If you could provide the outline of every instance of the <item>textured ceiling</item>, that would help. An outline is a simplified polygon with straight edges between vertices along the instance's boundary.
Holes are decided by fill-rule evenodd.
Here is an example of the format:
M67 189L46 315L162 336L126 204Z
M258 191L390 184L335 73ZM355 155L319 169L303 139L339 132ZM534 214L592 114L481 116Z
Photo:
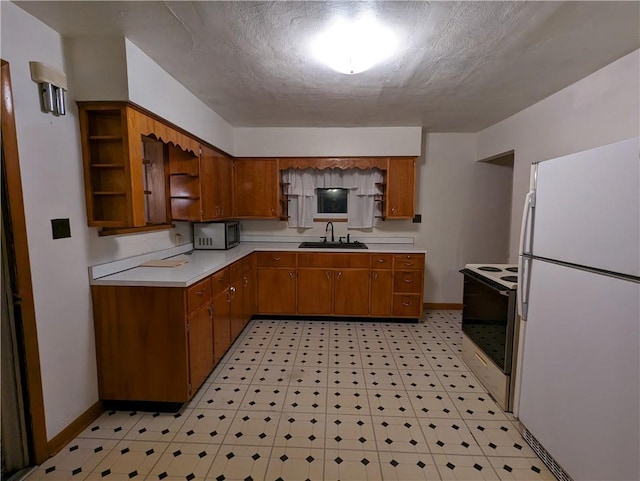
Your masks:
M158 2L44 1L15 3L65 36L125 36L233 126L422 126L431 131L477 131L510 116L640 47L640 2L406 2L394 1L362 2L341 1L221 2L199 1ZM366 72L350 76L337 73L313 60L309 50L310 39L338 15L352 16L363 9L373 10L379 20L396 30L401 48L394 58Z

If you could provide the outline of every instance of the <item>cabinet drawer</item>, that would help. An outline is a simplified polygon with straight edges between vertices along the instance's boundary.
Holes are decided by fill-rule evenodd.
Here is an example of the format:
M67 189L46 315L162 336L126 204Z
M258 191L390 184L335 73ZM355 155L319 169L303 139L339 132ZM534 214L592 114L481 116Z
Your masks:
M394 269L423 269L424 267L425 258L424 254L405 254L399 255L394 255Z
M230 282L229 269L225 268L211 276L212 281L213 293L214 297L224 292L228 287Z
M298 267L324 267L329 268L333 267L334 258L333 260L333 254L314 253L298 253Z
M337 253L333 255L333 266L336 268L362 268L369 269L370 263L370 254L354 253Z
M391 269L393 262L393 254L371 254L371 269Z
M364 268L368 269L370 264L370 255L358 253L298 253L298 267L348 268Z
M296 252L259 252L258 255L258 266L263 267L295 267L296 263Z
M394 273L394 292L403 293L421 293L422 289L422 281L423 271L419 270L404 270L400 271L396 270Z
M421 294L393 294L393 316L398 317L406 317L417 318L421 317L422 311Z
M207 278L188 288L187 291L187 296L188 312L190 313L206 303L212 298L211 277L207 277Z

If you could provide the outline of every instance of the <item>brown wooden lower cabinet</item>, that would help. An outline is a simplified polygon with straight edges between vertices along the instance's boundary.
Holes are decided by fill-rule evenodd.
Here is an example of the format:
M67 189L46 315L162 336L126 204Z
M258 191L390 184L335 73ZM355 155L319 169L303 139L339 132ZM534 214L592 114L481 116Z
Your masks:
M210 324L207 305L189 315L186 310L187 302L187 289L174 288L108 286L92 286L97 358L98 362L100 399L105 400L175 402L181 403L188 400L198 387L204 370L210 371L213 367L213 362L207 369L208 355L203 353L206 344L212 350L211 330L205 326L206 321ZM188 326L192 321L200 339L196 342L194 333L192 344L188 332Z
M204 381L210 373L214 365L214 351L212 347L214 337L213 330L213 307L210 299L207 303L194 312L189 315L188 326L188 345L190 373L189 391L194 392Z
M270 252L258 254L258 314L267 314L333 316L344 316L418 318L422 315L422 296L424 285L425 254L382 254L303 252ZM412 297L396 298L397 294L410 294Z
M229 300L231 339L235 339L240 333L244 327L245 323L244 316L244 303L243 299L244 289L242 265L242 261L237 261L230 266Z
M383 317L392 315L392 299L393 277L393 272L390 270L371 270L371 292L370 315Z
M110 286L92 286L100 397L104 400L184 403L192 397L254 314L361 316L419 318L422 313L422 302L424 279L424 254L398 255L385 254L335 253L258 252L243 259L186 288Z
M358 269L344 268L334 270L334 306L333 313L336 315L353 315L366 316L369 314L370 294L370 273L369 269Z
M214 358L214 362L217 364L225 354L232 342L231 333L230 310L230 301L227 287L227 289L217 295L213 299L213 343L212 350Z
M333 311L334 274L332 269L326 268L309 268L299 267L297 274L297 314L320 315L330 315Z

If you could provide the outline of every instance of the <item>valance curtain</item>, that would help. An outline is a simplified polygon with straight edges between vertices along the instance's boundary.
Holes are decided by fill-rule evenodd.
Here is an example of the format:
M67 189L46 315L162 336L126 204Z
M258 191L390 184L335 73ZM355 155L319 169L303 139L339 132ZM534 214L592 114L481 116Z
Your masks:
M282 182L288 184L286 192L289 197L289 227L302 228L313 228L313 218L317 201L316 188L341 188L348 189L348 200L347 227L352 228L372 228L374 223L374 196L381 193L380 188L375 184L383 182L383 173L378 169L323 169L288 169L282 172Z

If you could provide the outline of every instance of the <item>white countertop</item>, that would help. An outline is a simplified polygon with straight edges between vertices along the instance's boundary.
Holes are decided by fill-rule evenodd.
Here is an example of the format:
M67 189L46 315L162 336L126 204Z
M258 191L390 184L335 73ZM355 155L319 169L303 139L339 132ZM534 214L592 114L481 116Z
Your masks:
M158 253L157 259L186 259L187 263L174 267L134 267L115 273L96 278L91 278L90 283L94 285L119 286L181 287L187 287L212 274L255 251L329 252L336 253L427 253L425 249L416 248L413 244L381 243L367 243L368 250L335 248L327 249L320 248L316 249L298 248L299 242L243 242L229 250L217 251L195 250L188 254L171 255L163 256Z

